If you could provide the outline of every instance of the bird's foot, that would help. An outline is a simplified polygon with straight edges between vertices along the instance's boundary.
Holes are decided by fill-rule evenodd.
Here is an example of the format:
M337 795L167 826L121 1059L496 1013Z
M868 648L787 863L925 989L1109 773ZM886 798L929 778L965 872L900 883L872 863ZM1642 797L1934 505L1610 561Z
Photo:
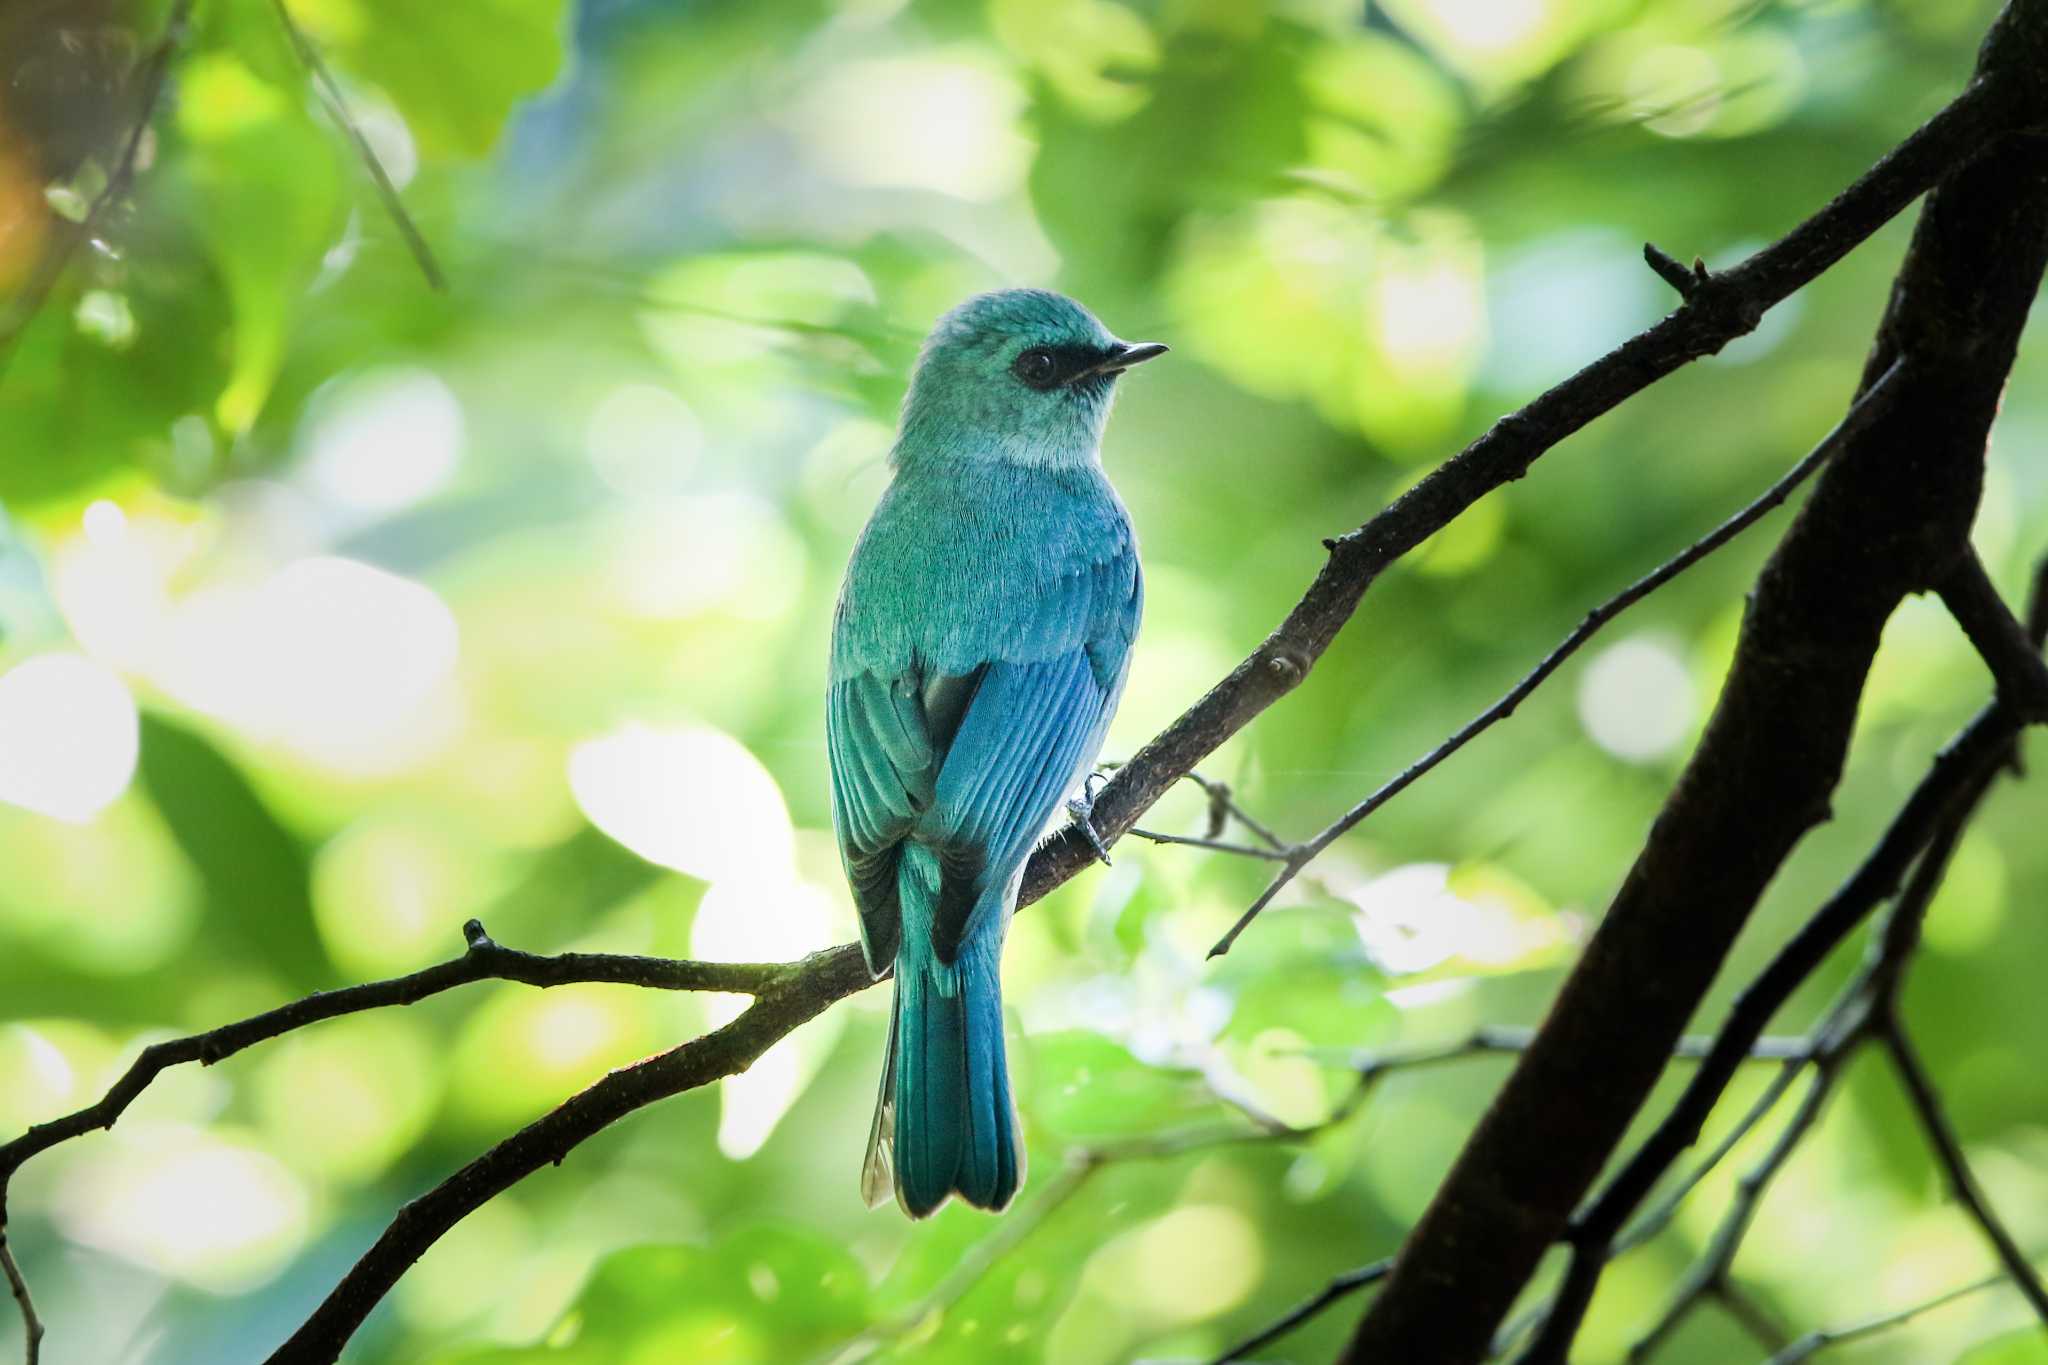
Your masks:
M1095 784L1106 779L1100 773L1091 773L1084 783L1082 794L1068 801L1067 810L1074 824L1079 830L1103 865L1111 867L1112 861L1106 846L1092 822Z

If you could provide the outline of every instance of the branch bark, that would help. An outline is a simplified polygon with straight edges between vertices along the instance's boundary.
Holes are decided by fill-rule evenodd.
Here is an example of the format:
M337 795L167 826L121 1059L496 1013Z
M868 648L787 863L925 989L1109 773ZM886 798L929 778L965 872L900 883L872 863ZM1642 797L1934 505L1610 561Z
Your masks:
M1528 1052L1498 1094L1399 1256L1393 1275L1360 1322L1344 1361L1468 1362L1483 1358L1495 1328L1624 1133L1661 1072L1664 1059L1768 882L1804 832L1824 818L1843 764L1862 686L1886 620L1906 594L1939 585L1962 559L1981 484L1984 444L2048 250L2048 159L2031 139L2008 139L1935 189L1923 212L1866 370L1865 388L1904 354L1911 361L1879 420L1833 462L1761 574L1723 693L1699 746L1651 829L1647 843ZM2048 68L2048 4L2013 0L1985 41L1972 91L1994 91L2036 113L2047 108L2039 74Z

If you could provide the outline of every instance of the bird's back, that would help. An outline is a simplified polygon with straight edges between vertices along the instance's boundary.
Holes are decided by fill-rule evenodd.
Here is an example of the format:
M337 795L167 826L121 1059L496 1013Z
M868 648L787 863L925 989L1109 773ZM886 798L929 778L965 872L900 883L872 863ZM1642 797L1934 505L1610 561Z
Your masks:
M859 540L842 590L834 632L831 675L835 681L863 672L896 678L911 673L964 674L990 661L1035 662L1081 647L1126 649L1136 630L1140 590L1134 537L1125 509L1099 467L1049 469L964 461L939 467L927 463L898 472Z

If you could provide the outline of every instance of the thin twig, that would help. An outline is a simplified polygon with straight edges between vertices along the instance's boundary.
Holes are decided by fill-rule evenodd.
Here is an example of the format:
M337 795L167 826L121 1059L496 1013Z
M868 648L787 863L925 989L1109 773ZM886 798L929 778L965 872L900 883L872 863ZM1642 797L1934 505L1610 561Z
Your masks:
M1839 1328L1819 1329L1805 1334L1768 1359L1764 1365L1798 1365L1824 1349L1877 1334L1904 1324L1924 1314L2003 1283L2009 1278L2001 1272L1946 1291L1929 1299L1892 1312Z
M1207 837L1177 835L1148 830L1134 825L1126 832L1128 836L1136 837L1156 844L1186 846L1261 860L1287 862L1289 854L1262 847Z
M381 202L431 289L446 292L446 279L424 237L404 205L397 188L349 108L343 92L314 43L290 13L286 0L272 0L274 9L297 56L308 71L325 109L346 135L372 179Z
M1948 1119L1930 1075L1893 1008L1884 1021L1881 1034L1885 1048L1901 1078L1910 1101L1952 1190L1991 1244L2005 1271L2048 1326L2048 1290L1987 1200L1972 1173L1956 1134Z
M4 1223L0 1223L0 1271L4 1271L11 1292L19 1308L24 1323L24 1365L38 1365L45 1328L36 1311L29 1287L16 1261L4 1229Z
M1767 1188L1819 1118L1842 1072L1841 1052L1821 1060L1805 1097L1763 1158L1740 1178L1731 1205L1714 1232L1707 1252L1684 1274L1662 1315L1627 1351L1628 1365L1644 1365L1700 1302L1713 1297L1726 1302L1727 1279L1736 1253Z
M1485 730L1507 717L1570 657L1610 621L1693 566L1780 505L1838 451L1870 425L1882 409L1885 392L1901 373L1905 360L1895 360L1882 377L1859 397L1835 428L1769 488L1712 531L1587 614L1578 626L1502 697L1421 758L1403 770L1283 860L1286 865L1208 954L1212 958L1228 952L1238 937L1304 867L1337 840Z
M1190 771L1184 778L1202 789L1210 802L1210 833L1212 837L1221 833L1221 818L1233 819L1275 852L1287 853L1294 846L1280 838L1265 824L1250 814L1236 798L1233 789L1226 782L1208 778L1196 771Z
M1348 1296L1385 1278L1392 1267L1392 1259L1388 1258L1333 1277L1324 1288L1270 1324L1213 1358L1211 1365L1223 1365L1244 1360L1254 1353L1278 1340Z

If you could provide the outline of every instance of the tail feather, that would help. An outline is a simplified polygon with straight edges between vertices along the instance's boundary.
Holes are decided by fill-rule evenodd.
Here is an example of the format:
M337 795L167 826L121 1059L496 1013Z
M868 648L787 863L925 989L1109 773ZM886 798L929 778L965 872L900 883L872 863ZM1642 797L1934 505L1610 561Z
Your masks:
M885 1196L892 1179L899 1203L912 1217L926 1217L955 1193L978 1207L999 1211L1009 1203L1021 1183L1022 1163L1007 1075L999 981L1001 916L987 916L986 927L968 936L955 963L939 962L927 926L938 894L938 866L924 848L906 848L898 884L904 931L896 965L896 991L889 1049L862 1188L872 1204Z

